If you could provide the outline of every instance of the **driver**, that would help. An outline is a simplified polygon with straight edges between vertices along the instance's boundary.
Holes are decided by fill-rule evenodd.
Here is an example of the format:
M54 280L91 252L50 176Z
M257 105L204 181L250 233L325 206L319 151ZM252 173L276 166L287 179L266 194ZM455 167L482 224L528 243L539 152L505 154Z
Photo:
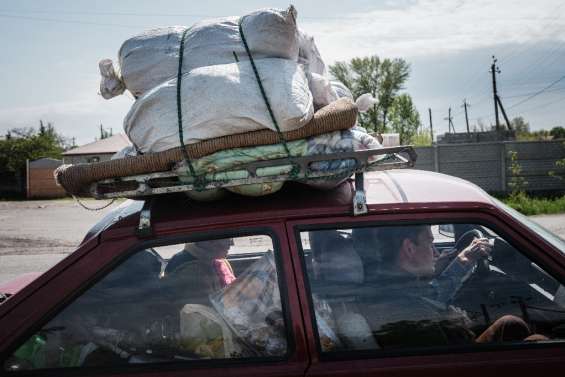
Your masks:
M472 272L480 258L490 255L492 247L487 238L476 238L463 250L459 252L455 258L439 275L434 278L436 268L437 252L433 244L434 239L430 226L407 226L391 228L388 232L386 246L382 251L382 270L379 274L378 285L383 291L378 303L369 305L369 313L367 317L381 347L410 346L431 346L461 344L476 342L511 341L523 340L530 335L530 330L524 321L514 316L502 316L478 337L470 330L471 322L464 311L448 304Z

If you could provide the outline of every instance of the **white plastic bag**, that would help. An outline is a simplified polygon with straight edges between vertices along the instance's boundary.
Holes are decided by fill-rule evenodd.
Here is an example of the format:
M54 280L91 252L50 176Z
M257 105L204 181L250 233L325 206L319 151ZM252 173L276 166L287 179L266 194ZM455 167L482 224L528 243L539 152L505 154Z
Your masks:
M357 98L356 102L359 112L367 112L372 107L379 102L378 101L378 100L369 93L364 93Z
M109 59L104 59L99 62L99 68L101 76L100 89L100 93L104 99L109 99L118 95L122 94L125 90L125 85L114 69L113 62Z
M257 130L265 128L276 130L259 89L255 75L249 61L244 62L210 66L195 69L182 77L182 112L184 143L188 144L211 138ZM180 146L178 127L177 98L177 82L176 77L158 86L136 101L124 120L124 128L131 141L141 153L158 152ZM288 131L300 128L312 119L314 111L311 92L308 87L306 76L297 63L282 59L262 59L255 62L271 106L281 131Z

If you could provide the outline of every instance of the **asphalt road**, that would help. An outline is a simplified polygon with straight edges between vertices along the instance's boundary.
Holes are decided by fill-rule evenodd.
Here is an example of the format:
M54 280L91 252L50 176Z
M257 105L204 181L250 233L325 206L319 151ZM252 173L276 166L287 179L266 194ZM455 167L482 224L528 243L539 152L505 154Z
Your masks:
M7 281L23 273L34 271L43 272L72 252L81 241L88 229L107 213L116 207L118 203L99 211L89 211L84 209L71 199L43 201L0 202L0 283ZM531 217L538 223L565 239L565 214L545 215ZM99 207L107 202L91 200L85 200L85 204L90 207Z

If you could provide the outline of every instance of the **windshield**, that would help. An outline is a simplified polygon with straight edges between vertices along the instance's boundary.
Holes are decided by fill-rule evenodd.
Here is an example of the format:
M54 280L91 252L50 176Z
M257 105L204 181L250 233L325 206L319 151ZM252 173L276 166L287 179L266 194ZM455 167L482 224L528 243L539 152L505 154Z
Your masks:
M510 215L534 231L545 240L552 245L562 253L565 254L565 240L562 238L556 235L532 220L498 200L493 198L494 202L503 210Z

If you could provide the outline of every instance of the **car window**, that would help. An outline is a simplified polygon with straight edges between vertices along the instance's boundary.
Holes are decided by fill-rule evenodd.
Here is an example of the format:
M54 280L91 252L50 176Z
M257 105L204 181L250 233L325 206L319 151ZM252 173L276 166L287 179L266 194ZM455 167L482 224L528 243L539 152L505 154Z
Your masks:
M546 229L526 216L525 216L497 199L493 198L492 200L494 201L496 205L512 217L513 217L523 224L524 224L547 241L549 243L562 253L565 254L565 240L557 235Z
M314 322L321 352L330 353L365 350L377 352L429 348L451 350L457 347L480 347L486 344L514 344L558 342L565 340L565 287L492 230L477 224L423 224L415 225L381 226L345 229L341 228L304 231L300 233L301 247L306 268Z
M136 252L81 295L23 343L5 362L4 369L10 371L51 368L112 366L139 363L162 363L212 359L281 358L287 353L287 332L281 301L273 240L267 235L254 235L247 237L210 239L143 249Z

